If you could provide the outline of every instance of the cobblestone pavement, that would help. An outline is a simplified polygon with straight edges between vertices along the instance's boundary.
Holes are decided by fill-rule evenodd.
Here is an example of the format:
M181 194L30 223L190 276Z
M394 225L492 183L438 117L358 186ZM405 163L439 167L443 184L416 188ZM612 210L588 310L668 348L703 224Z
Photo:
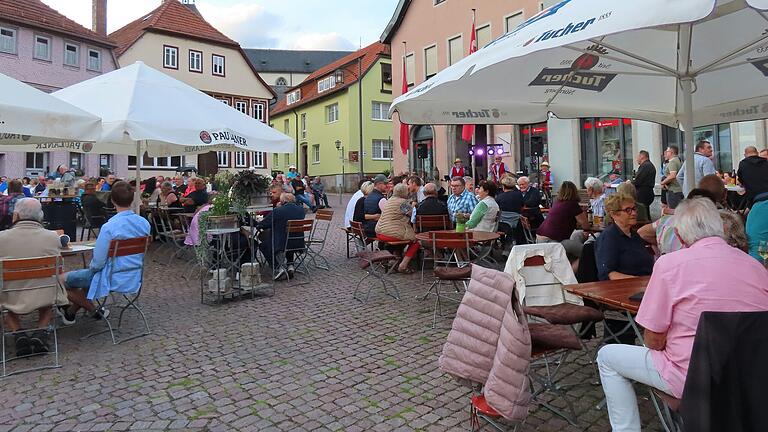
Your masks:
M62 368L13 376L0 382L0 431L69 431L178 430L201 431L263 430L432 431L469 430L469 390L438 370L437 361L450 321L444 321L446 329L431 330L432 303L415 300L426 288L417 275L395 275L402 297L399 302L376 291L365 306L352 299L352 290L362 274L354 262L345 259L344 233L334 227L329 234L330 244L325 251L332 268L277 284L275 296L211 306L200 304L199 283L182 280L187 268L179 259L168 265L150 260L142 302L151 322L152 334L114 347L106 334L81 342L80 337L96 328L99 322L80 317L76 325L59 331ZM609 431L606 411L593 409L603 397L594 368L583 360L564 365L565 382L579 385L567 391L579 414L579 426L572 426L545 409L534 406L521 431ZM643 420L652 429L659 429L648 400L641 400ZM82 265L80 258L68 258L69 267ZM340 207L336 205L335 226L341 222Z

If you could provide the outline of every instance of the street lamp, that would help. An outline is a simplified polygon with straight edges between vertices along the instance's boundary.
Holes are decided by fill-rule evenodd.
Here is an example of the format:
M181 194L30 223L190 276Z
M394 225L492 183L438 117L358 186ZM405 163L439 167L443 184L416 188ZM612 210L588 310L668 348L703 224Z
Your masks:
M342 193L343 193L345 177L345 169L344 148L340 140L335 140L335 147L339 152L339 156L341 161L342 173L341 183L339 187L339 204L341 205L343 202Z

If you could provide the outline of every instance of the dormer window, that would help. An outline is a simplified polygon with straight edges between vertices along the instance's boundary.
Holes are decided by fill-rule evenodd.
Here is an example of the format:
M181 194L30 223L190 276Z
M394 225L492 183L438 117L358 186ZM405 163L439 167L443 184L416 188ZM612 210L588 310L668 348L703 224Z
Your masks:
M287 105L291 105L295 103L300 101L301 97L301 91L302 90L298 89L286 95L286 103Z
M318 81L318 93L321 93L331 89L335 87L336 85L336 78L335 74L327 77Z

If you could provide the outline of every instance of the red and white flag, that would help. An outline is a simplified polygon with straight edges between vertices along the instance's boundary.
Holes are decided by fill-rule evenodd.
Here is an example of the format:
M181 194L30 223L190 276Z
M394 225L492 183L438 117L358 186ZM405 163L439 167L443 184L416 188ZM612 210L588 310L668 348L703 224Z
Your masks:
M462 130L462 139L466 141L471 141L475 131L475 124L464 124ZM471 38L469 50L469 55L470 55L477 51L477 44L474 17L473 18L471 33Z
M407 154L409 147L410 147L409 126L400 119L400 144L401 150L403 154ZM403 59L402 82L401 94L404 94L408 92L408 89L406 63L407 56L404 56Z

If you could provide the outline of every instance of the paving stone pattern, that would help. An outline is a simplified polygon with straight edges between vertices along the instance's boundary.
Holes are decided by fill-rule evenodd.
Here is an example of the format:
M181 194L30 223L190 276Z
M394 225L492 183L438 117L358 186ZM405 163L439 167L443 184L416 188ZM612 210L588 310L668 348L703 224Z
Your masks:
M354 261L345 259L345 235L337 228L331 229L325 255L333 267L277 284L275 296L211 306L200 304L199 281L185 282L186 264L176 259L170 266L149 259L146 285L141 302L149 317L153 334L114 347L106 334L81 342L80 337L97 328L97 321L79 317L76 325L59 331L62 368L13 376L0 382L0 431L149 431L172 430L199 431L450 431L470 430L468 389L438 370L437 361L451 321L444 320L444 329L432 329L432 302L415 300L427 288L417 275L393 275L400 288L401 300L397 301L376 290L365 306L352 298L353 287L363 274ZM572 426L546 409L535 406L520 431L609 431L606 411L593 409L603 399L595 369L585 358L565 364L566 383L579 385L567 391L580 414L578 426ZM641 400L643 420L651 430L660 430L647 398ZM334 225L340 227L343 210L335 205ZM80 258L67 258L69 267L82 266ZM149 258L163 258L151 253Z

